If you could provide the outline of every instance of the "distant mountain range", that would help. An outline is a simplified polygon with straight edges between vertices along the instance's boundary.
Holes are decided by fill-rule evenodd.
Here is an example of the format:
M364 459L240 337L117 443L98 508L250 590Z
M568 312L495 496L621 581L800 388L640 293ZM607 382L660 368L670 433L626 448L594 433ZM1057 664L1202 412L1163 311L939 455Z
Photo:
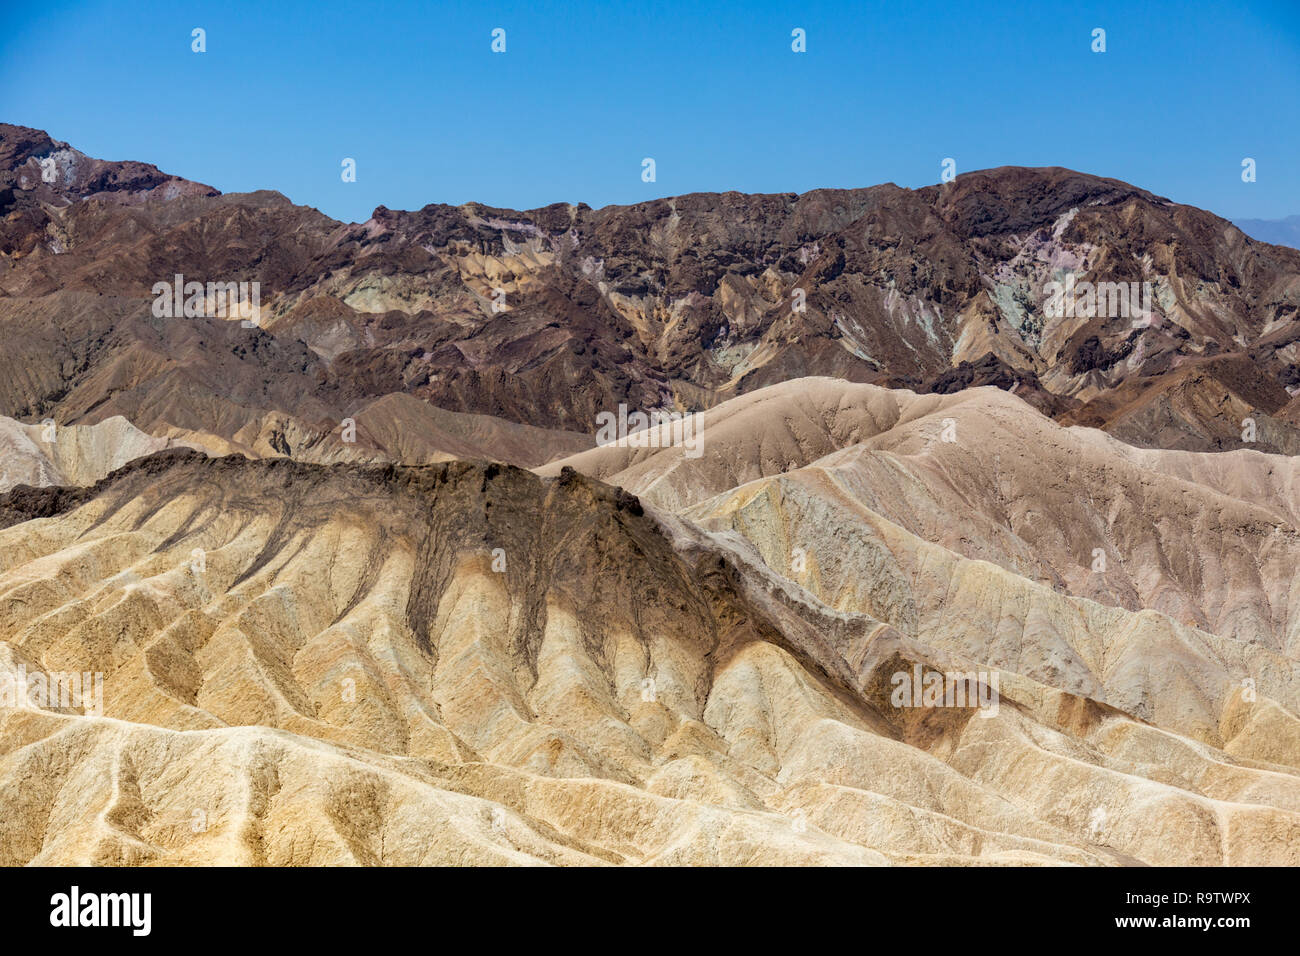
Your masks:
M1234 224L1252 238L1271 243L1300 249L1300 215L1295 215L1276 220L1246 219L1234 220Z
M1243 419L1254 419L1253 448L1300 453L1300 405L1287 390L1300 385L1300 251L1252 240L1226 220L1123 183L1058 168L1004 168L964 174L950 184L913 190L887 185L795 195L693 194L603 210L563 203L528 211L434 204L409 213L379 207L365 224L342 224L273 192L225 195L142 164L95 161L38 130L0 125L0 320L11 330L0 363L0 414L88 425L119 414L144 431L218 449L314 458L402 458L382 420L436 406L453 434L487 426L446 416L478 415L553 432L590 436L598 412L618 408L694 410L790 377L825 375L927 392L990 384L1010 389L1061 423L1097 426L1138 445L1207 450L1242 447ZM219 317L159 318L152 309L177 275L199 284L259 283L260 327ZM346 417L358 422L357 442L343 447L336 435ZM1052 291L1066 284L1077 290L1068 306ZM1104 289L1100 305L1081 294L1090 284ZM551 450L571 452L584 439L569 437ZM1135 316L1145 291L1150 317Z

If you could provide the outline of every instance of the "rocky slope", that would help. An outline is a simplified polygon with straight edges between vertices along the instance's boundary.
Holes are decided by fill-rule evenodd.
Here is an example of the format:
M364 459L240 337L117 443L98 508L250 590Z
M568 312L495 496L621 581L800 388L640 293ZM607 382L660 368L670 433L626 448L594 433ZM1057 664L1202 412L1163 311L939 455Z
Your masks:
M646 454L631 482L642 498L555 465L553 477L471 462L388 468L220 458L173 450L136 461L89 489L14 489L0 504L0 644L9 673L103 672L102 715L57 706L0 709L0 779L28 783L5 787L0 842L8 863L230 863L883 864L887 863L1286 864L1300 863L1300 682L1284 559L1298 546L1287 459L1250 453L1233 469L1222 455L1140 451L1088 430L1062 429L997 389L931 396L813 380L772 388L715 409L699 460ZM1043 482L1080 458L1077 483L1095 481L1086 449L1112 449L1108 489L1093 486L1095 515L1108 514L1143 481L1150 516L1116 552L1110 585L1089 585L1055 523L1028 533L1058 500ZM1211 622L1180 621L1184 599L1213 600L1218 567L1190 580L1163 563L1180 543L1258 586ZM897 700L898 675L967 674L997 706L923 706ZM1037 441L1038 465L1006 493L973 493L985 460L1019 441ZM617 448L572 459L594 473ZM955 420L957 443L931 432Z

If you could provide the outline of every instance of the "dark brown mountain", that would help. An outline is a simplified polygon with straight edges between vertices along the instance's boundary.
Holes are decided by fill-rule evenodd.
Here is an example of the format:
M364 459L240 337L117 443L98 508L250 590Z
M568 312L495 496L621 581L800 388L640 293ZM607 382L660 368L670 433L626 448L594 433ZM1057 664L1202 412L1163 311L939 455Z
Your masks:
M911 191L893 185L775 195L695 194L597 210L562 203L524 212L469 204L400 212L380 207L365 224L342 224L271 191L227 196L140 164L93 161L36 130L0 125L0 322L8 345L0 362L0 414L90 424L119 413L150 433L184 436L239 450L330 459L340 423L387 395L405 394L448 412L487 415L548 430L590 434L598 412L618 407L698 409L775 382L813 374L941 393L987 383L1010 389L1060 421L1104 428L1132 443L1206 450L1240 447L1247 418L1256 422L1255 448L1300 453L1292 396L1300 384L1300 251L1251 240L1226 220L1123 183L1062 169L1003 168L966 174L948 184ZM203 283L260 283L260 328L218 317L157 318L152 287L177 275ZM1049 316L1050 284L1071 275L1079 283L1149 284L1151 315L1141 322L1112 306L1096 316ZM375 427L358 441L377 457L400 457ZM41 176L54 159L55 183Z

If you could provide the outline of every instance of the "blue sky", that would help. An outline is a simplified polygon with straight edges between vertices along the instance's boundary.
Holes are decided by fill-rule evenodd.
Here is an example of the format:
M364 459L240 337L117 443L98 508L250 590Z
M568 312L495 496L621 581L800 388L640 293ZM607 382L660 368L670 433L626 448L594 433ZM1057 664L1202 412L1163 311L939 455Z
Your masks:
M40 128L101 159L138 159L228 192L270 187L339 219L362 221L380 204L395 208L471 201L523 209L560 201L605 205L697 191L781 192L893 182L914 188L938 181L943 158L954 158L959 172L1000 165L1059 165L1119 178L1232 218L1276 218L1300 212L1300 3L1070 3L1053 12L1043 3L557 3L251 3L45 2L10 6L0 38L0 119ZM1241 182L1242 158L1257 160L1257 182ZM194 27L206 29L207 53L190 51ZM807 53L791 52L791 30L806 30ZM491 31L506 29L506 53L491 52ZM357 182L343 183L340 162L357 160ZM642 182L642 158L655 158L657 181ZM1090 51L1095 27L1106 29L1106 53Z

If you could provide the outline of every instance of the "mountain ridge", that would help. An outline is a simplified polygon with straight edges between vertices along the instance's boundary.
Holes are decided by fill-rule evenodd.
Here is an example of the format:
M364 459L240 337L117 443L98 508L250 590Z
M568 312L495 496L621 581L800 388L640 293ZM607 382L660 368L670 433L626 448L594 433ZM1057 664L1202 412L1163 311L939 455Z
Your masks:
M546 429L590 434L596 414L615 407L691 410L788 378L817 373L927 391L990 383L1016 389L1041 411L1114 430L1128 441L1209 450L1242 446L1246 417L1266 450L1299 451L1300 333L1300 252L1254 242L1221 218L1118 181L1053 167L1005 167L962 174L951 183L910 190L891 185L790 194L690 194L601 209L558 203L523 212L472 203L395 212L380 205L367 223L343 224L271 192L220 195L206 187L162 188L173 179L151 171L127 204L73 191L52 202L32 176L58 145L37 131L0 127L7 177L27 176L0 225L0 321L29 334L34 348L12 364L17 389L0 390L0 413L88 424L117 413L154 435L191 433L209 446L253 447L238 435L274 430L268 447L316 445L364 405L396 392L453 412L483 414ZM263 319L255 329L234 328L223 318L191 317L184 331L149 314L153 286L178 274L209 283L258 282ZM1152 286L1153 320L1139 328L1125 315L1051 316L1048 288L1067 274L1081 281ZM1178 367L1201 362L1201 376L1188 383ZM187 382L178 383L170 356L183 357Z

